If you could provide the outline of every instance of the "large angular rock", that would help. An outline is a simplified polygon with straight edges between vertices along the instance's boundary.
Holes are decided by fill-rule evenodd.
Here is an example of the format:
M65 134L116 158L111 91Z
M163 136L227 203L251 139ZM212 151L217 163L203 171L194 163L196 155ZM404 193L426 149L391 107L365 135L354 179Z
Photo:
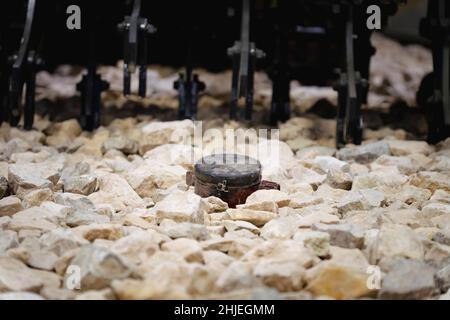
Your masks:
M71 265L79 267L81 279L80 284L80 290L102 289L106 287L115 279L122 279L126 278L130 275L131 271L130 267L123 261L121 257L110 251L110 250L92 245L89 245L82 248L71 261Z
M206 267L195 263L193 264L186 263L182 261L174 261L168 264L164 262L163 263L159 262L157 260L146 268L153 268L155 271L145 276L148 279L153 278L158 274L157 278L160 278L158 287L161 285L166 285L166 290L169 289L174 293L169 293L166 297L170 297L174 294L184 292L192 297L199 296L204 296L214 291L214 282L217 278L217 274L209 272ZM170 253L168 252L160 252L163 253Z
M448 230L450 230L450 216L448 215L441 215L431 219L432 224L437 227L441 229Z
M67 215L66 221L66 225L70 227L75 227L83 225L98 224L106 224L110 222L110 218L108 216L99 214L91 211L86 211L78 210L72 212Z
M280 140L290 140L294 139L299 136L306 136L310 134L310 132L314 127L314 120L303 117L293 117L286 122L280 125Z
M251 235L253 237L247 237L240 234L234 235L230 232L226 233L224 239L232 239L227 253L231 257L238 259L243 256L248 252L263 242L261 239L259 239L250 232L245 230L241 230L241 232L247 232L247 235ZM234 233L240 233L238 231Z
M345 249L332 247L331 253L332 258L317 265L306 272L306 279L307 285L306 289L317 296L328 296L337 299L349 299L365 297L374 294L368 286L367 261L360 251L356 249Z
M420 206L426 201L429 199L432 194L428 189L420 188L416 187L412 185L406 185L400 192L395 195L395 199L397 199L409 205L412 204L416 204Z
M27 142L20 138L14 138L7 142L2 151L3 155L7 158L10 158L12 154L17 153L23 152L27 151L31 149L31 145Z
M20 211L24 209L20 200L20 199L14 196L10 196L0 200L0 217L5 216L11 216Z
M171 240L164 235L152 230L147 231L138 231L124 237L114 242L114 243L110 248L110 250L124 258L124 260L130 264L139 265L145 261L154 254L159 251L160 244Z
M116 296L122 300L139 300L162 299L188 299L192 297L187 291L189 281L195 281L190 277L188 281L188 271L186 266L168 262L169 263L157 267L151 276L146 277L144 280L126 279L113 281L111 285Z
M339 222L339 218L337 215L333 214L326 213L322 213L319 211L317 212L313 212L302 217L299 222L299 227L305 228L310 227L315 223L319 223L332 224L337 223Z
M249 144L242 144L238 145L238 151L242 154L246 154L260 161L262 166L262 177L263 179L280 183L284 180L290 168L295 165L295 158L293 152L287 144L277 139L268 139L268 140L261 138L259 143L255 145L252 152L246 152Z
M153 148L163 144L172 143L181 143L185 141L186 137L190 137L194 131L194 123L190 120L184 120L180 121L151 122L143 127L142 128L143 139L139 143L139 153L142 155Z
M369 206L365 198L360 192L354 191L347 194L337 203L337 207L338 211L341 215L345 215L346 213L351 211L362 210Z
M17 235L17 233L13 231L9 230L0 230L0 256L4 254L8 249L17 247L19 243Z
M148 221L143 217L142 218L139 214L131 213L125 216L121 221L121 223L125 226L131 226L140 228L146 230L154 228L155 226L154 224Z
M329 233L330 237L330 244L334 246L351 249L357 248L360 249L364 246L364 232L350 224L333 224L329 225L325 224L317 223L312 225L312 229L317 231Z
M435 292L434 269L431 267L420 261L415 260L399 259L394 265L384 278L382 282L382 286L378 296L382 299L423 299L432 296Z
M49 251L54 252L57 256L61 256L65 253L78 248L84 245L89 244L88 240L76 236L71 229L58 228L46 233L39 239L42 247Z
M280 208L283 207L288 206L290 201L289 197L286 193L276 190L258 190L250 195L246 200L246 204L250 205L251 204L255 204L265 202L275 202Z
M263 201L265 202L260 202L247 204L237 205L236 208L239 209L244 209L260 211L268 211L277 214L279 210L278 211L278 206L276 202L274 201Z
M334 188L342 189L346 190L350 190L352 186L353 178L349 173L339 170L334 169L330 169L327 174L327 178L325 182Z
M261 286L261 281L257 277L253 275L253 268L251 264L245 262L237 261L232 263L227 267L223 273L221 273L216 282L215 285L219 290L223 292L227 292L239 289L239 290L251 288Z
M27 142L32 145L42 144L45 140L45 134L40 131L36 130L23 130L19 128L13 128L15 127L11 128L10 129L8 137L9 139L14 138L19 138Z
M428 219L450 214L450 204L443 203L439 202L429 202L424 205L421 212L424 217Z
M313 196L317 196L323 198L325 203L329 204L330 205L336 204L349 193L348 192L347 190L333 188L327 184L323 184L319 186Z
M77 194L88 195L95 191L97 184L97 177L91 173L91 170L89 164L85 162L80 162L75 165L67 167L62 171L61 176L58 183L62 188L64 192L68 192Z
M400 225L405 225L413 229L424 227L432 227L432 223L425 217L423 215L419 210L413 208L409 209L398 209L394 208L391 210L387 209L380 218L389 222Z
M41 207L31 207L33 208L26 209L15 214L12 218L9 224L9 229L17 231L24 229L31 230L38 230L42 232L47 232L57 228L60 223L64 223L65 218L68 212L64 210L49 210L49 208Z
M60 279L56 274L44 271L36 270L29 268L23 263L15 259L7 257L0 257L0 292L5 291L32 291L36 292L44 286L53 287L60 287Z
M411 228L401 225L394 224L392 225L386 225L381 228L377 236L375 241L368 246L369 253L371 262L375 263L384 257L397 257L421 260L424 256L424 249L420 240Z
M89 195L89 199L97 206L104 204L111 204L116 211L124 211L127 207L136 208L145 208L146 205L142 198L134 191L125 179L116 174L105 174L105 175L98 177L98 191Z
M76 210L91 210L95 209L95 206L93 202L87 197L79 194L75 194L66 192L62 193L55 193L54 196L55 203L70 207Z
M277 261L281 262L286 261L293 261L304 268L310 268L318 262L318 258L308 249L300 245L298 241L290 240L282 240L274 239L276 240L271 240L260 242L255 246L249 250L247 250L241 259L243 261L262 262L260 261Z
M194 147L190 145L180 144L166 144L157 147L145 153L143 157L146 161L146 162L163 164L173 166L180 166L188 170L192 170L194 164L201 158L202 154L201 149Z
M313 187L309 184L304 182L290 181L286 181L283 183L283 187L284 191L290 195L297 193L302 194L309 195L313 195L314 191Z
M381 169L385 166L396 166L402 174L410 175L418 172L421 167L419 163L413 159L409 157L405 156L394 156L382 155L371 164L371 169Z
M409 180L408 176L399 173L398 169L395 167L387 167L382 170L373 171L367 174L360 175L353 178L352 190L368 189L380 187L383 188L387 187L396 190L400 190Z
M219 251L213 250L206 250L208 251L203 251L203 259L205 264L208 268L214 272L222 273L231 263L235 261L236 260L226 254Z
M49 127L45 130L45 133L50 136L54 136L60 134L65 136L68 140L72 140L77 137L82 133L82 129L79 123L76 119L70 119L65 121L54 123Z
M46 161L54 155L56 155L46 150L42 150L38 152L33 152L29 151L27 152L15 153L11 156L10 160L15 163L40 163Z
M182 167L178 165L168 165L163 163L153 162L154 163L149 162L136 168L125 174L125 178L138 195L142 197L154 197L157 193L159 189L166 190L175 185L185 181L186 170Z
M330 156L316 156L312 162L313 164L313 168L317 168L320 172L325 174L332 170L341 172L348 171L349 167L349 166L346 162L342 161Z
M450 192L450 174L446 173L426 171L422 171L412 177L411 183L417 187L418 187L430 190L433 194L436 190L440 190Z
M120 239L124 234L122 226L115 224L92 224L88 225L83 225L72 229L75 235L85 239L92 242L97 239L114 240Z
M391 150L391 153L395 156L400 156L409 155L413 153L417 153L421 154L428 155L433 152L434 148L426 143L425 141L416 141L396 140L389 140L387 142Z
M431 171L447 172L450 171L450 160L448 157L444 156L437 156L434 160L433 164L431 165L430 170Z
M312 147L307 147L300 150L296 153L296 158L304 160L307 159L313 159L317 157L318 156L328 156L332 157L336 153L336 149L334 148L327 147L321 146L310 146Z
M161 249L164 251L174 252L181 256L188 262L194 262L203 263L202 246L196 240L184 238L180 238L175 240L169 241L162 244Z
M182 222L203 223L205 214L208 207L203 199L199 196L190 192L177 191L172 193L162 200L163 201L158 202L152 210L155 214L158 221L162 221L164 219L171 219L177 222Z
M381 207L385 205L386 205L386 200L387 198L386 193L381 190L371 189L360 189L359 192L363 197L366 204L367 204L370 209L376 207L374 208Z
M304 247L308 248L314 252L317 256L322 257L327 257L330 252L330 235L325 232L316 231L312 231L305 229L300 229L294 235L293 239L302 243Z
M262 281L267 286L275 288L281 292L297 291L302 289L304 284L304 278L305 272L302 266L296 261L269 261L262 261L256 264L253 271L254 276Z
M298 219L288 216L286 217L282 217L274 219L265 224L261 230L261 236L265 239L291 239L297 230L298 228Z
M374 142L366 144L361 146L349 148L343 148L338 151L337 156L340 159L344 161L348 161L352 160L361 163L367 163L371 162L379 157L383 155L390 155L391 151L388 143L384 141L377 141L379 142Z
M450 204L450 192L443 190L437 189L430 198L430 203L433 202L439 203Z
M302 192L298 192L290 195L290 200L289 207L296 209L322 204L325 200L321 197L316 195L309 195Z
M240 241L255 240L259 240L257 235L249 230L245 229L239 229L241 230L231 231L227 231L223 236L228 239L231 239Z
M238 221L226 220L222 222L228 234L231 232L245 230L257 235L260 233L260 229L251 223L244 221L236 220Z
M106 141L109 137L110 133L107 129L99 128L92 136L90 139L84 140L81 146L77 146L74 148L78 150L76 150L75 155L81 158L80 161L85 160L86 156L97 158L101 158L104 154L100 151L104 141ZM68 146L66 142L66 148L73 148L73 143L68 144Z
M8 256L18 259L25 263L32 268L51 271L54 269L54 266L58 258L56 254L42 247L40 243L33 238L29 237L30 238L26 238L21 242L19 247L8 250Z
M206 203L207 201L208 209L208 213L220 212L224 212L225 211L229 208L227 203L225 202L219 198L212 196L205 198Z
M45 163L21 163L17 164L11 164L8 168L8 180L12 190L16 194L21 195L35 189L49 188L52 189L59 179L59 171L61 168L56 167L53 165Z
M295 180L298 182L307 183L313 187L315 189L319 186L325 181L327 177L326 174L320 174L313 170L300 165L297 165L292 167L289 171L290 176Z
M245 209L229 209L225 212L228 214L230 220L240 220L244 221L249 222L259 227L264 225L271 220L277 216L275 213L267 211L261 211Z
M335 299L349 299L365 297L370 295L371 293L367 286L367 275L361 272L358 272L347 266L336 265L332 263L326 263L317 270L317 273L313 279L308 284L307 289L317 296L329 296Z
M133 154L137 153L138 149L138 143L135 141L123 136L120 136L116 137L111 137L109 138L103 143L102 148L102 152L105 153L110 150L118 150L122 152L127 155L129 154Z
M45 189L38 189L31 191L23 196L23 203L25 208L31 208L29 207L39 206L44 202L53 200L53 194L52 190L48 188L43 188Z

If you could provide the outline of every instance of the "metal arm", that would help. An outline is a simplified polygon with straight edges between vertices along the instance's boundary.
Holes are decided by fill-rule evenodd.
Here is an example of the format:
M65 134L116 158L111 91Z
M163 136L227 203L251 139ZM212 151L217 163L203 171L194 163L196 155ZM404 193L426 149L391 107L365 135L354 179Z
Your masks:
M250 0L243 0L241 24L241 32L240 41L236 41L232 48L228 48L228 54L232 59L233 68L232 71L232 84L230 117L234 120L238 118L237 110L238 106L238 99L245 96L246 106L245 118L250 121L253 107L253 90L255 65L256 59L262 58L265 56L264 52L256 48L255 44L250 41Z
M132 12L130 16L126 16L123 22L118 25L119 30L123 33L124 45L124 78L123 89L124 95L129 95L131 92L131 75L135 72L137 64L139 66L139 87L138 92L139 96L144 97L146 96L147 64L147 55L148 35L156 32L156 28L149 23L147 19L140 16L141 10L141 0L134 0Z
M88 66L87 74L83 76L82 80L77 85L77 89L81 94L81 120L80 118L81 125L84 129L91 130L99 126L100 122L101 96L101 92L109 88L109 83L101 79L100 75L96 71L96 67L97 66L93 65Z
M273 63L272 82L273 82L272 89L271 120L272 125L276 125L280 121L285 121L289 119L290 115L290 79L288 61L288 27L285 20L288 13L287 10L287 0L278 0L277 5L274 12L275 16L274 22L276 31L275 48Z
M195 46L193 42L193 36L197 34L197 29L195 25L195 19L189 19L183 27L185 31L184 36L186 40L186 64L185 73L180 73L179 78L174 83L174 89L178 90L179 104L179 119L196 119L198 106L199 94L206 89L205 83L199 80L199 76L193 72L194 66L194 52ZM191 17L194 16L191 11L187 15ZM192 10L190 7L186 10Z
M425 107L428 115L428 139L431 143L435 143L450 136L450 6L448 2L444 0L430 0L428 4L428 10L427 17L421 21L420 31L422 36L431 39L432 43L433 59L433 73L425 78L417 95L419 104Z
M101 77L97 72L97 42L100 35L98 34L99 26L98 14L102 8L99 4L92 1L88 2L88 9L90 12L88 23L87 33L85 34L87 45L87 73L83 76L81 81L77 84L76 88L81 94L81 102L80 123L83 129L92 131L100 125L101 101L101 93L109 88L109 83L101 79Z
M24 128L28 130L32 128L34 118L35 106L35 91L36 71L43 63L33 47L36 42L36 35L33 29L35 26L37 0L29 0L27 6L27 11L25 25L18 52L10 58L12 64L12 68L9 83L9 116L11 125L15 126L19 123L23 108L24 116ZM25 105L22 107L22 91L26 83L26 92Z
M336 133L336 143L337 147L343 147L349 140L356 144L360 144L362 140L363 125L361 112L363 88L367 86L367 80L361 78L361 74L356 68L354 42L356 37L354 27L354 4L348 3L343 8L347 17L344 28L345 40L345 51L344 72L341 72L339 82L335 88L338 92L338 111Z

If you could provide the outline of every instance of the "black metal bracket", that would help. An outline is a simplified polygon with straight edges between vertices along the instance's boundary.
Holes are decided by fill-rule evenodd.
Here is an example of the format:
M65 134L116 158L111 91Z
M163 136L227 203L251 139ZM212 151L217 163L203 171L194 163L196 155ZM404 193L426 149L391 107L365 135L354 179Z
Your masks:
M96 128L100 125L101 94L101 92L109 88L109 83L101 79L100 75L97 74L95 64L87 67L87 73L83 76L81 81L77 85L77 89L81 94L81 112L80 121L81 127L87 130L92 130Z
M430 143L435 143L450 136L450 4L444 0L429 0L428 7L427 17L422 20L420 26L420 34L432 41L433 63L433 72L430 76L425 78L418 93L418 104L425 106L428 116L428 139Z
M146 96L147 76L147 66L148 44L148 35L156 32L156 29L147 19L140 16L141 12L141 0L134 0L132 12L130 16L126 16L123 22L118 25L119 30L123 33L124 45L124 63L123 70L124 74L123 83L123 91L124 95L131 95L131 76L135 71L138 65L139 71L139 83L138 92L139 96L144 97Z
M179 119L190 119L195 120L197 114L199 93L205 90L205 84L199 80L198 74L193 74L190 66L186 66L186 74L180 73L178 80L174 82L174 89L178 90L179 102Z
M256 59L260 59L265 57L265 53L261 50L256 48L255 43L250 41L250 15L251 13L250 0L243 0L241 23L241 36L240 41L236 41L232 47L228 49L228 54L232 59L232 77L231 100L230 119L238 119L238 99L245 96L246 107L245 114L245 120L250 120L252 115L253 106L254 84L254 76Z
M285 121L289 119L291 110L290 101L290 79L288 61L288 27L285 19L286 9L286 2L282 0L278 0L275 10L275 17L274 21L276 33L274 58L273 62L272 83L272 91L271 114L270 118L272 125L276 125L279 121Z
M345 53L344 70L339 70L340 77L334 89L338 92L338 110L336 130L336 146L340 148L350 141L356 144L362 143L363 125L361 110L363 99L362 95L364 88L367 88L368 83L366 79L362 79L361 74L356 68L354 43L356 38L354 27L354 5L350 3L344 6L345 11L347 18L346 18L344 34L345 34Z
M186 70L184 74L180 72L178 80L174 82L174 89L178 91L179 103L179 119L196 119L197 113L199 96L200 92L204 91L206 87L205 83L200 81L198 74L193 73L192 45L191 38L193 32L189 32L187 42L187 53Z
M9 59L12 66L9 82L8 111L10 124L17 127L23 111L24 117L24 128L28 130L32 129L34 119L35 107L35 94L36 72L43 65L43 61L36 52L36 35L33 31L35 23L37 7L37 0L28 0L26 18L23 34L18 52ZM22 95L24 86L26 86L25 97L25 104L22 106Z

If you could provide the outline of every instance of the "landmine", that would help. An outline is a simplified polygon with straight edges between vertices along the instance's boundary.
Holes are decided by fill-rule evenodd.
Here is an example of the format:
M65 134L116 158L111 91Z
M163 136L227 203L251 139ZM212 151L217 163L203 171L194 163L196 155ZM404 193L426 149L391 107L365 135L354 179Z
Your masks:
M261 165L259 161L250 157L236 154L214 154L201 159L194 165L194 172L188 172L186 175L186 183L195 187L195 193L203 197L215 196L228 203L229 207L234 208L238 205L244 203L249 195L260 189L281 189L278 184L270 181L262 180Z

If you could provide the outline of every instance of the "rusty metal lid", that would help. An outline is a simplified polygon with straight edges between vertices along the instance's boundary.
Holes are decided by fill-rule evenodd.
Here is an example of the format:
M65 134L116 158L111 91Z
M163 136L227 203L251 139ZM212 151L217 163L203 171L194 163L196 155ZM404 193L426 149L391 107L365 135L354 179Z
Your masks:
M236 154L215 154L217 155L206 156L197 162L194 169L195 178L205 183L217 184L226 181L226 186L243 187L253 185L261 181L261 166L260 162L250 157Z

